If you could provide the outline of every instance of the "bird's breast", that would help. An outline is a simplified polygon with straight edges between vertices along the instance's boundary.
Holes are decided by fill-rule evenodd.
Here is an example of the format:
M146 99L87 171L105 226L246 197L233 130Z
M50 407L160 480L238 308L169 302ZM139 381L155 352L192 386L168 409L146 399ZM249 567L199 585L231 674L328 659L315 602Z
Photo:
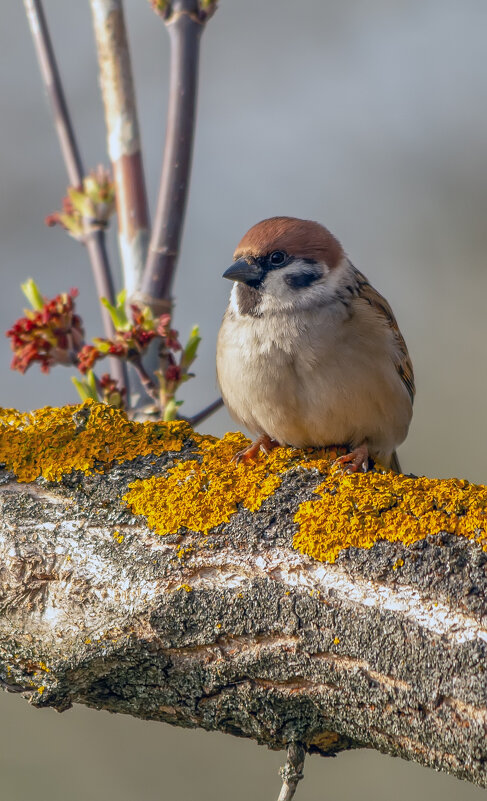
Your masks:
M361 442L366 439L377 443L377 451L391 449L405 438L411 413L410 402L400 378L392 364L390 344L382 329L363 335L356 325L336 325L324 315L309 318L306 324L291 317L271 322L263 317L246 321L227 313L220 331L217 352L218 379L226 405L237 422L255 434L265 433L281 442L299 447Z

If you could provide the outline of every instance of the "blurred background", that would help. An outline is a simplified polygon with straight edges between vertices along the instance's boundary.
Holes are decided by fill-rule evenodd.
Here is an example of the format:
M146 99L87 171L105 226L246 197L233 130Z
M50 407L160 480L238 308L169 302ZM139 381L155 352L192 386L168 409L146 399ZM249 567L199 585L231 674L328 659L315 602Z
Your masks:
M409 437L399 451L404 470L432 476L458 476L487 483L485 447L487 244L487 77L485 49L487 5L476 0L395 0L266 0L223 0L203 35L200 101L192 183L176 289L176 326L184 339L194 323L200 323L203 337L194 380L185 385L185 413L193 414L217 396L214 362L216 337L230 287L221 277L242 234L259 219L280 214L311 218L326 224L342 242L353 262L390 301L409 347L417 379L417 399ZM245 741L77 708L61 715L31 709L22 699L0 693L0 800L76 801L209 799L276 798L281 784L276 771L285 758ZM59 208L67 183L21 3L6 0L0 13L0 222L0 330L7 330L25 306L19 283L32 276L48 297L75 286L89 340L102 331L85 250L59 230L44 227L44 216ZM355 752L331 760L309 757L298 801L370 799L472 801L485 798L485 793L455 779L370 752ZM88 1L44 0L46 10L86 168L108 163ZM125 0L136 82L149 194L153 206L159 177L167 95L168 40L164 27L145 0ZM58 366L48 377L32 367L24 377L8 369L11 356L7 339L0 336L1 405L28 409L77 401L69 370ZM234 427L224 410L202 425L205 431L219 435ZM116 264L116 241L111 236L111 253Z

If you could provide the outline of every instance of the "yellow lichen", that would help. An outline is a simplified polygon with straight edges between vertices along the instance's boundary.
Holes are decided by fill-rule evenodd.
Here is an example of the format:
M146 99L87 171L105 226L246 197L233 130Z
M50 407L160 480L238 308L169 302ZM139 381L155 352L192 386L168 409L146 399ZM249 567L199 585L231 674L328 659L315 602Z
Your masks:
M448 532L479 542L487 551L487 488L456 479L445 480L422 478L414 479L377 469L366 474L344 475L331 468L337 454L332 451L299 451L288 448L276 448L267 456L261 455L254 461L235 464L231 458L248 443L242 434L228 434L221 439L196 435L186 422L134 423L125 414L104 404L87 401L81 405L56 409L48 407L29 413L0 409L0 463L15 473L19 481L30 481L40 476L56 481L70 471L99 472L109 464L167 451L180 451L186 440L194 443L194 458L178 461L165 475L131 483L125 500L134 513L145 515L150 527L160 534L177 534L187 529L201 534L201 544L209 548L216 547L203 536L230 519L240 506L255 512L279 487L285 474L292 469L315 470L323 476L315 498L300 504L294 519L298 526L294 539L294 547L317 560L334 562L341 551L352 546L370 549L379 539L411 545L430 534ZM181 560L191 550L182 546L176 552ZM124 536L115 530L113 537L121 544ZM399 558L392 566L396 570L404 562Z
M307 468L329 466L329 455L320 457L313 453L309 455L289 448L276 448L266 457L262 456L252 463L243 462L236 464L231 458L249 442L241 433L227 433L221 440L210 437L199 437L201 461L192 460L179 462L167 475L134 482L129 487L129 491L124 498L134 513L145 515L150 527L160 534L176 534L183 528L205 533L223 523L228 522L240 504L251 511L258 510L265 499L274 493L281 483L283 474L292 467L299 465Z
M444 532L460 535L479 542L487 551L487 487L471 484L464 480L452 479L444 480L421 477L416 479L390 473L371 472L366 474L342 475L332 473L316 490L320 497L301 504L294 518L299 527L294 539L294 547L318 560L334 562L341 550L352 546L370 549L380 539L410 545L428 536Z
M193 588L189 585L186 583L181 583L177 588L177 590L182 590L188 593L192 592Z
M181 560L182 560L187 556L193 551L193 546L191 545L187 547L180 546L176 554L177 558Z
M76 469L89 473L112 462L121 462L139 455L160 454L165 451L180 451L185 439L192 435L192 430L186 422L156 423L137 423L129 420L124 413L107 405L88 400L84 404L59 408L46 407L30 413L24 413L9 409L0 409L0 461L23 482L31 481L40 476L56 482L64 475Z
M335 636L333 641L335 645L337 645L341 642L340 641L339 637Z

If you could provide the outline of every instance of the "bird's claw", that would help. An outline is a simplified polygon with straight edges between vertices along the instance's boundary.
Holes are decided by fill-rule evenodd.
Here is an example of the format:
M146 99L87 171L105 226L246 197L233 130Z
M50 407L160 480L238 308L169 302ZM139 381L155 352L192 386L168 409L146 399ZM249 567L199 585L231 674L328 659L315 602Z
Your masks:
M232 462L238 465L243 460L247 461L248 460L256 459L261 450L267 455L272 449L279 446L278 442L267 435L262 435L248 446L244 449L240 451L233 457Z
M367 472L369 465L369 455L367 446L363 444L350 451L351 452L337 458L333 463L334 466L343 468L343 472L351 473L360 472Z

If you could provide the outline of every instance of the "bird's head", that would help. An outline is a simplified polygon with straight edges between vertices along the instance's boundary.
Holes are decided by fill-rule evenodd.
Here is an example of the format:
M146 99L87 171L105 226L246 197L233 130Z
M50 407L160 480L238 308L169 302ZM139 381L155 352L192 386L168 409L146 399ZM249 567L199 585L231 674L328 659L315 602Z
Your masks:
M344 254L341 244L325 227L316 222L288 217L275 217L258 222L245 234L235 250L233 263L222 276L236 282L232 299L239 313L257 316L268 313L308 308L328 303L336 294L339 281L340 267L344 261Z

